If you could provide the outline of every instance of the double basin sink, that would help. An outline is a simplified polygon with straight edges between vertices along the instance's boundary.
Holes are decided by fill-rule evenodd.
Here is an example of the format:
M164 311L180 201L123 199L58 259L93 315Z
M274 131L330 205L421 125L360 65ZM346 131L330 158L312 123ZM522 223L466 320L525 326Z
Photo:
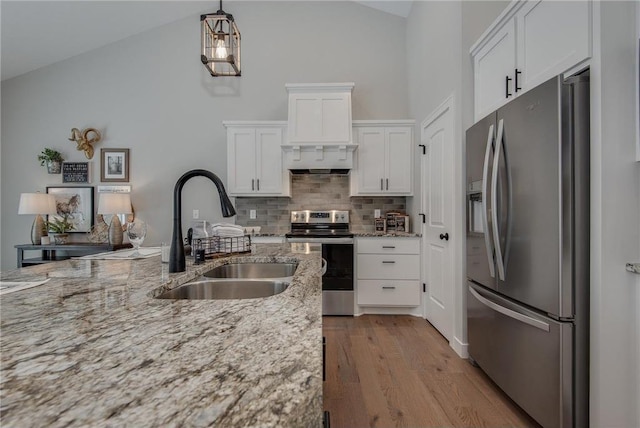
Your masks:
M196 300L219 299L245 299L269 297L280 293L287 289L297 268L297 263L232 263L216 267L194 280L174 289L168 291L158 296L159 299L192 299Z

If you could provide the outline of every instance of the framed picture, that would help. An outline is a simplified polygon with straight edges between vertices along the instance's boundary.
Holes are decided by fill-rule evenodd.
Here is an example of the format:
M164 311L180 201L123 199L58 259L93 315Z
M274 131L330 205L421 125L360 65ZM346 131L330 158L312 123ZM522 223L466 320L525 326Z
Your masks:
M55 196L57 215L49 215L47 220L52 221L57 218L62 220L66 217L74 226L69 232L74 233L85 233L90 231L94 221L93 215L94 211L94 189L92 186L82 187L66 187L48 186L46 192Z
M129 149L101 149L101 158L100 162L101 178L101 182L129 182Z

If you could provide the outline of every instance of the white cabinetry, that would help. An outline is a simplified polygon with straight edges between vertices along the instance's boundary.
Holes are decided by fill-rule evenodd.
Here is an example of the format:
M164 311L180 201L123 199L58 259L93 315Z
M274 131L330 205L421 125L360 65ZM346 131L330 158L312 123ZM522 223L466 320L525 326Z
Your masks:
M407 196L412 195L413 145L413 121L354 121L354 130L358 147L351 177L351 195L398 195Z
M289 94L288 111L288 125L289 129L288 144L294 145L299 144L320 144L324 143L337 144L352 144L352 138L351 93L355 83L337 83L335 84L285 84L286 88Z
M591 1L584 1L527 0L529 1L513 1L474 45L471 49L474 68L474 103L475 119L479 120L510 100L558 74L565 72L591 56Z
M386 237L376 238L361 237L357 239L357 259L356 263L357 275L357 304L361 306L386 307L416 307L420 305L420 247L419 238L390 238Z
M232 122L222 122L227 129L227 189L229 194L233 196L290 196L290 188L287 170L283 169L281 146L286 129L286 122L245 122L236 121Z

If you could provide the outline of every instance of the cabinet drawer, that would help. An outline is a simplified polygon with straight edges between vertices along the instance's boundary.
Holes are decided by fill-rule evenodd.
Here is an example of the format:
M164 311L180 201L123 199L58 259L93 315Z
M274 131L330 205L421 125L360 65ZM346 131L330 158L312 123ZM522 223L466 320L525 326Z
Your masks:
M388 255L378 254L357 254L357 277L360 279L409 279L418 280L420 276L419 255L396 255L392 254Z
M420 286L419 281L394 280L390 281L370 280L359 280L357 283L357 304L364 306L420 306Z
M357 252L360 254L370 254L374 253L381 254L420 254L420 246L418 238L358 238L357 243Z

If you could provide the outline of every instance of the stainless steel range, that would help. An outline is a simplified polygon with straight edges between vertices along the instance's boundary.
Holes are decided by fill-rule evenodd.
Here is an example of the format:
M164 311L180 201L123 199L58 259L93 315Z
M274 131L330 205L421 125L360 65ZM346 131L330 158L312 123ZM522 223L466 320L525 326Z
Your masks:
M323 315L354 315L354 258L353 235L350 231L348 211L329 210L321 211L291 211L291 232L286 234L287 242L294 243L317 243L322 245L322 255L323 261L326 265L326 270L322 278L323 302Z

